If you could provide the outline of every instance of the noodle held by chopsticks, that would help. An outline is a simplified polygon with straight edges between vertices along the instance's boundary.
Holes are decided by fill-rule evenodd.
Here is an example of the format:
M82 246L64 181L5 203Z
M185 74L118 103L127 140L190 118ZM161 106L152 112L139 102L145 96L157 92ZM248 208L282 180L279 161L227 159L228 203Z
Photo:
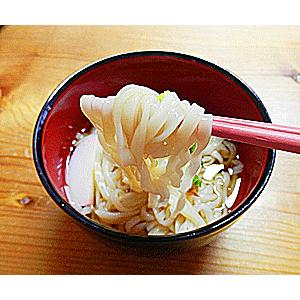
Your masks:
M94 164L92 169L94 196L90 201L90 205L86 205L86 198L81 207L78 203L73 207L82 212L87 206L96 220L119 230L134 234L153 234L157 235L172 234L197 229L215 220L227 212L226 201L233 189L232 178L236 181L236 174L242 171L243 164L236 159L236 150L233 144L223 139L212 137L210 140L212 116L204 113L204 109L194 103L192 104L185 100L181 101L175 93L168 91L160 94L149 88L132 84L124 87L114 96L103 98L87 95L82 96L80 100L81 109L97 130L90 134L98 143L93 155ZM76 163L72 158L80 150L76 149L70 159L69 172L71 174L68 178L74 177L72 170L77 170ZM72 181L68 181L67 189L70 196L72 189ZM231 175L227 170L231 168Z

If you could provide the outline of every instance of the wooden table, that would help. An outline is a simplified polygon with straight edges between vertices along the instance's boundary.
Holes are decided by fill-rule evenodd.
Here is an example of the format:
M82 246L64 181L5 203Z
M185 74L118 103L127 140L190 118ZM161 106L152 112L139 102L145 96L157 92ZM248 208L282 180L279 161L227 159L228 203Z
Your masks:
M69 74L93 60L121 52L149 49L171 50L196 55L230 69L250 84L263 100L275 123L300 126L300 82L295 75L300 71L300 27L164 27L158 26L142 27L2 27L0 31L0 217L0 273L11 274L157 274L271 274L300 273L300 156L278 151L275 169L267 188L248 212L235 225L207 247L178 252L174 251L169 254L149 250L123 247L102 239L84 229L55 205L43 188L36 174L32 157L31 144L33 128L38 114L48 95ZM28 199L33 201L26 205L19 203Z

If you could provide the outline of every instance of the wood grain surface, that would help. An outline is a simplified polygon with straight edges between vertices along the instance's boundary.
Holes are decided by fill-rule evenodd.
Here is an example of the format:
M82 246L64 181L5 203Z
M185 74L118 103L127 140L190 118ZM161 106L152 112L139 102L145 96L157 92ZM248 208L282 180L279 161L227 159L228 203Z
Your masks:
M300 155L278 152L275 169L267 188L247 213L232 227L211 244L203 248L189 249L169 252L144 248L125 247L98 237L84 229L55 205L41 185L34 168L31 146L33 128L39 112L48 95L68 75L91 61L110 55L126 51L152 49L171 50L196 55L230 69L249 83L263 100L275 123L300 126L300 78L296 76L300 70L300 27L164 27L160 26L126 27L111 26L73 27L15 27L5 26L0 29L0 274L274 274L300 274Z

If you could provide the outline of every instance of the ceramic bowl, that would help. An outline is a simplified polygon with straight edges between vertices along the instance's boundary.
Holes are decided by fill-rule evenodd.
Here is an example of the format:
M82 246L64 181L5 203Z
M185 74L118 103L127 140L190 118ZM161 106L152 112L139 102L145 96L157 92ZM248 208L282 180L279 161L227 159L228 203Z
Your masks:
M34 131L33 144L34 162L41 181L49 195L63 211L86 227L104 236L110 237L123 242L132 242L138 244L178 244L182 242L190 242L204 245L211 241L217 234L231 225L246 212L257 199L265 187L273 169L275 154L274 150L236 143L239 156L245 166L241 175L242 181L238 197L230 213L209 225L190 232L166 236L152 236L144 237L122 233L105 227L82 215L69 205L64 191L66 159L70 152L71 143L75 138L77 132L90 126L89 122L80 111L79 102L80 96L84 94L92 94L104 97L115 94L125 85L132 83L149 87L159 92L167 90L175 91L181 99L188 99L204 107L209 114L260 121L271 122L268 112L262 102L253 90L244 82L230 72L212 63L197 57L173 52L155 51L141 51L116 55L93 62L72 74L59 85L48 98L38 117Z

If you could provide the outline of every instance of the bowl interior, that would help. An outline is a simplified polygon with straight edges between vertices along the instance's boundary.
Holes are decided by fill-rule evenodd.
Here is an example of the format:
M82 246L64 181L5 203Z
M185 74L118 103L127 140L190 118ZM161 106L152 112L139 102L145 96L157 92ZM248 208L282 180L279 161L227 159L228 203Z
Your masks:
M100 62L76 74L59 90L51 101L55 101L52 108L48 114L42 133L42 156L46 172L52 184L61 196L67 201L63 188L65 184L65 171L66 159L70 152L71 143L75 138L76 133L82 129L90 126L89 122L80 111L79 102L80 96L84 94L92 94L103 97L116 94L120 88L129 83L144 85L160 92L167 90L175 91L181 99L187 99L197 103L205 108L207 112L217 115L263 121L263 116L253 100L253 95L242 87L239 81L224 74L217 68L207 63L175 56L150 54L125 57L121 59L110 59L104 62ZM262 148L236 143L240 159L245 165L242 175L242 182L239 194L233 209L240 205L257 185L262 175L267 159L268 151Z

